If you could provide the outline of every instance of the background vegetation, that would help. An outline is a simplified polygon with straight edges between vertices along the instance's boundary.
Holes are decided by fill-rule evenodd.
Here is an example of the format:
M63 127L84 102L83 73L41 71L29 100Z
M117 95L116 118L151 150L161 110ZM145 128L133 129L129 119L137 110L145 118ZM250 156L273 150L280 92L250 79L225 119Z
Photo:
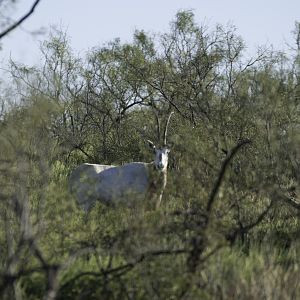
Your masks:
M64 32L54 30L50 36L41 46L42 62L40 66L27 66L11 61L12 86L1 85L0 142L0 299L298 299L300 295L299 251L300 215L299 183L300 175L300 24L295 24L295 45L289 54L275 52L270 49L259 49L255 57L245 57L246 45L233 27L206 28L195 23L192 11L183 11L178 13L171 24L169 32L153 36L142 31L135 31L133 43L121 43L118 39L89 51L85 57L77 57L70 48L68 37ZM132 161L151 161L144 138L156 139L156 115L163 121L171 111L175 112L169 126L168 139L171 149L167 186L160 210L148 210L126 206L111 208L98 203L87 217L77 206L67 187L68 174L81 163L121 164Z

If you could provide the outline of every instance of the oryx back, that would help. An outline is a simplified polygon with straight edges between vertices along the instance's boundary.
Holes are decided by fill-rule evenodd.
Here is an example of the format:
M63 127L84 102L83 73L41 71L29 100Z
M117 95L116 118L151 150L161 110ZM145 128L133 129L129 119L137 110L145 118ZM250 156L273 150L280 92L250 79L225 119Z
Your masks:
M98 174L107 169L115 167L110 165L106 165L88 164L86 163L79 166L71 173L69 181L69 187L72 193L76 195L77 200L79 204L84 210L88 211L93 205L97 199L97 195L95 193Z
M149 186L148 163L135 162L116 167L114 166L87 164L82 164L70 175L70 189L76 196L78 203L85 211L89 211L93 206L97 200L107 204L113 204L119 202L131 202L131 200L143 200L145 197Z
M96 188L95 192L99 196L99 200L107 203L122 202L129 202L132 200L143 200L145 197L148 189L149 183L147 164L139 162L135 162L133 163L129 163L122 166L111 168L103 171L99 173L97 177Z

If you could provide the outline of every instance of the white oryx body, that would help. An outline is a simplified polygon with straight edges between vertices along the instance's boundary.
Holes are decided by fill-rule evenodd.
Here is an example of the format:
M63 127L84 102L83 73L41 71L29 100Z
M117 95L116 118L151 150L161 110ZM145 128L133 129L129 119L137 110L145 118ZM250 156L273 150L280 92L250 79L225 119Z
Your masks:
M151 202L156 195L157 206L159 205L162 197L162 193L166 184L166 165L160 169L156 167L154 162L152 163L135 162L117 166L109 166L93 164L83 164L73 171L70 177L70 188L72 192L76 197L80 206L87 212L94 204L98 200L107 204L115 204L119 202L129 202L133 200L143 201L147 196Z
M164 147L157 149L152 142L148 141L155 153L155 160L150 163L138 162L128 163L121 166L102 165L92 164L83 164L77 167L72 173L69 180L70 190L76 197L79 204L86 212L92 208L96 201L100 201L106 204L129 203L133 200L144 201L142 200L156 201L156 208L160 205L163 193L167 180L167 170L169 149L165 146L166 142L166 137ZM170 115L165 127L167 127L170 117ZM165 128L165 136L167 131Z

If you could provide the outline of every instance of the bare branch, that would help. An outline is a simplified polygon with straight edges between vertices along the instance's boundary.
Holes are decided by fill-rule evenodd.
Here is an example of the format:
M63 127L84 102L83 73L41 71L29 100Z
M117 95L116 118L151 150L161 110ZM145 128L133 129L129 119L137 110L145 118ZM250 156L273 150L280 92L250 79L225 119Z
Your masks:
M245 226L243 226L226 235L226 239L230 241L232 244L236 239L237 237L243 234L245 234L258 225L263 221L268 213L272 207L274 203L274 200L271 200L270 204L266 207L256 219L256 220L249 224Z
M101 270L100 272L96 272L92 271L82 272L76 275L65 283L60 287L59 291L61 291L65 289L81 278L85 276L100 277L108 276L109 275L118 276L122 276L123 274L128 272L141 263L145 260L152 257L158 257L172 255L178 255L187 254L189 250L185 249L174 249L172 250L166 249L164 250L159 250L146 252L141 254L132 262L126 263L117 267L113 268L110 268L106 270Z
M299 200L294 198L295 197L290 197L282 193L275 195L278 196L280 200L281 200L288 205L300 211L300 204Z
M33 4L31 8L26 14L13 24L10 26L5 30L1 33L0 34L0 39L1 39L24 22L34 11L36 7L40 1L41 0L36 0Z
M221 184L226 170L229 163L240 148L245 145L251 143L251 141L247 139L245 140L243 140L236 145L228 154L224 161L223 162L216 181L211 191L208 201L206 209L207 213L210 213L212 209L213 204L218 191Z

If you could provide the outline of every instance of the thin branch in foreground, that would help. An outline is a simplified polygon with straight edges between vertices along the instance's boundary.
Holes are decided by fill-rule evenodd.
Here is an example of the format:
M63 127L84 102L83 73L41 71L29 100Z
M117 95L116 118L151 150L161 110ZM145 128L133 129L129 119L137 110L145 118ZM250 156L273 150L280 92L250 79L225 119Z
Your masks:
M171 255L178 255L187 254L189 250L185 249L175 249L173 250L159 250L146 252L141 254L132 262L126 263L121 265L114 268L110 268L106 270L102 270L99 272L91 271L81 272L70 279L66 282L59 288L59 292L60 292L68 287L81 278L87 276L97 277L97 278L109 276L115 276L119 277L128 272L141 263L145 260L153 257L157 257Z
M249 144L252 142L248 139L246 139L241 141L236 145L235 145L229 153L223 162L216 181L210 193L206 209L207 213L210 213L212 209L213 204L215 200L215 198L220 187L226 170L229 163L237 152L241 147L247 144Z
M292 207L297 210L300 211L300 203L299 199L292 197L286 195L282 193L277 193L277 195L276 196L282 201L286 204L290 206L291 207Z
M26 14L13 24L10 26L5 30L1 33L0 34L0 39L1 39L5 36L10 32L22 24L34 11L36 7L40 1L41 0L36 0L33 4L31 8Z
M240 228L235 229L234 231L227 234L226 235L226 239L232 244L234 243L238 236L243 235L241 234L246 234L251 230L258 225L263 221L270 210L273 206L274 202L274 200L271 200L270 204L266 207L264 211L263 210L259 216L258 216L256 220L249 224Z

